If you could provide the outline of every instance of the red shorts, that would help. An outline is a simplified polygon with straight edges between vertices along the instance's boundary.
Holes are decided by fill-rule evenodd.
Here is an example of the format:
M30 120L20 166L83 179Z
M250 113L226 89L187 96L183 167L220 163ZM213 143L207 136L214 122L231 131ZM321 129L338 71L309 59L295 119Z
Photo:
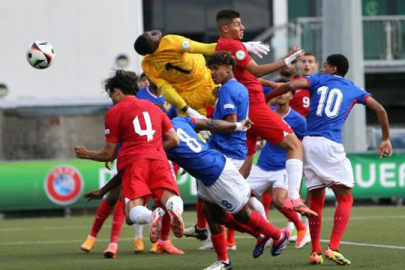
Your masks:
M133 200L139 198L145 198L145 204L152 195L156 203L159 200L164 190L169 190L178 195L180 194L176 181L173 176L173 173L167 160L144 159L140 159L120 171L122 179L122 200L128 199Z
M276 144L280 143L283 139L291 133L293 133L293 131L283 119L273 111L265 103L261 103L250 106L249 113L249 117L253 122L252 128L247 131L247 138L248 156L253 155L256 151L256 144L259 136L263 139L272 144Z
M169 164L173 174L174 178L177 179L177 175L179 170L179 165L176 163L169 160Z

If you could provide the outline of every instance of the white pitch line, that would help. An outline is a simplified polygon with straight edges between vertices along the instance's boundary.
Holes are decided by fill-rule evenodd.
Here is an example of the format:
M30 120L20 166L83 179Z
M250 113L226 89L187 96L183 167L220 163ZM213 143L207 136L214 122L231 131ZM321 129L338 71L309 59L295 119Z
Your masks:
M29 245L37 245L41 244L45 245L50 244L63 244L82 243L83 240L65 240L63 241L36 241L14 242L6 242L0 243L0 246L8 246ZM405 250L405 246L383 245L375 244L359 243L342 241L341 244L346 245L358 246L367 247L374 247L379 248L394 249ZM249 239L247 238L254 239L250 236L244 235L239 235L235 238L242 239ZM134 239L132 238L121 238L120 241L131 241ZM97 242L109 242L109 239L97 239ZM330 241L322 238L321 242L325 242L327 243Z
M371 244L361 243L349 242L343 241L339 243L345 245L359 246L366 247L368 247L386 248L387 249L398 249L405 250L405 246L399 246L387 245ZM329 243L330 240L321 240L321 242Z
M5 232L22 231L45 230L70 230L85 229L89 229L91 225L86 226L57 226L35 227L24 227L4 228L0 228L0 233ZM376 217L364 216L358 216L350 217L349 223L350 221L365 220L375 220L398 219L405 219L405 215L402 215L398 216L380 216ZM283 222L287 219L279 218L281 219L272 219L270 216L270 222ZM323 221L331 221L333 220L332 216L331 218L323 218ZM188 226L192 226L196 224L193 223L189 223L184 225ZM111 228L111 225L104 225L103 228Z

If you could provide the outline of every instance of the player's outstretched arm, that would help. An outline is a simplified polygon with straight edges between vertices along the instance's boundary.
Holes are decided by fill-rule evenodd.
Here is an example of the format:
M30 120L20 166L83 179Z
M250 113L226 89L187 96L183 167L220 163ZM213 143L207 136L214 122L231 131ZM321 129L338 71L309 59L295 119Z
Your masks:
M203 119L194 119L196 124L196 130L198 131L203 130L207 130L216 132L220 132L231 133L237 131L246 131L250 128L253 123L250 119L247 119L240 122L230 122L221 120Z
M266 95L266 102L267 102L276 97L293 90L296 89L302 88L306 88L310 85L308 85L308 81L305 79L299 79L301 80L291 81L290 82L281 84Z
M378 149L378 154L380 157L384 157L391 156L392 154L392 148L390 140L390 136L389 123L388 116L383 106L373 98L372 97L368 97L366 101L366 106L374 112L377 116L382 132L382 141L379 146Z
M191 40L187 40L182 42L181 46L183 50L192 53L202 54L206 56L211 56L215 54L217 43L209 43L211 44L202 43ZM264 57L263 56L263 55L267 55L270 50L270 49L269 45L263 43L258 41L253 41L249 42L245 42L243 43L247 49L248 53L254 54L260 58Z
M255 76L259 78L274 72L286 66L288 66L288 67L292 64L298 61L300 58L305 52L305 51L298 48L294 48L288 56L276 62L262 65L258 65L254 60L249 61L246 66L246 69Z
M182 45L184 51L191 53L202 54L206 56L211 56L215 54L216 43L211 43L209 44L197 42L198 41L189 40L189 43L187 43L183 42Z
M106 142L105 147L97 151L92 151L88 150L85 146L82 145L74 147L74 150L77 158L82 159L88 159L101 162L112 161L116 158L117 147L117 143Z
M93 200L102 199L105 194L109 191L118 186L121 185L122 181L122 180L119 174L116 174L111 180L106 183L101 189L92 191L89 192L84 194L83 197L87 199L87 201Z
M167 150L171 149L171 148L179 145L179 142L180 144L179 138L174 128L170 128L164 135L163 133L163 146L165 150Z

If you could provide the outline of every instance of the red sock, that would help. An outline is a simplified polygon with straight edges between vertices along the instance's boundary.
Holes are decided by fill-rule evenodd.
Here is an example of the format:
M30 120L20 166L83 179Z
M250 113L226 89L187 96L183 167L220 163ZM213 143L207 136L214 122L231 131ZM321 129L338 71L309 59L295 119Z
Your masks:
M162 225L161 232L160 240L165 241L169 240L170 230L171 230L170 215L166 213L163 217L162 221Z
M243 233L248 233L256 238L260 236L260 232L258 232L254 230L250 227L244 224L240 223L234 218L232 214L228 213L227 214L224 220L224 225L229 229L233 229Z
M267 219L268 219L269 215L269 212L272 198L272 194L270 193L263 193L261 197L261 201L264 207Z
M225 232L223 232L219 234L212 234L211 237L212 242L214 247L214 249L217 255L217 260L222 261L228 261L228 256L227 249Z
M113 214L113 218L111 231L110 238L110 243L117 243L118 245L118 242L120 234L125 217L123 210L124 206L124 204L122 201L118 201L115 206Z
M322 254L322 248L320 243L320 239L322 222L322 212L324 204L325 196L325 192L322 196L316 197L312 196L309 208L314 211L318 214L318 217L309 217L309 224L311 237L312 247L312 252L316 252L318 254Z
M329 246L333 250L339 250L340 241L347 227L348 223L353 202L353 198L352 194L341 196L336 198L338 203L334 216L334 223L331 237Z
M96 212L92 227L92 229L89 235L96 238L103 224L110 214L112 209L113 209L113 206L109 206L103 199L102 201L98 207Z
M200 229L206 228L207 226L207 221L204 215L202 207L202 201L199 199L198 198L196 203L197 219L197 227Z
M290 222L293 222L297 230L301 230L305 229L305 225L302 222L297 212L290 211L283 208L279 210Z
M258 232L264 235L272 238L276 240L280 239L281 235L281 230L276 227L266 220L265 221L264 217L257 212L252 210L252 214L250 219L247 225L253 229L253 230Z
M228 229L227 232L227 243L232 244L236 243L235 242L235 232L237 232L233 229Z

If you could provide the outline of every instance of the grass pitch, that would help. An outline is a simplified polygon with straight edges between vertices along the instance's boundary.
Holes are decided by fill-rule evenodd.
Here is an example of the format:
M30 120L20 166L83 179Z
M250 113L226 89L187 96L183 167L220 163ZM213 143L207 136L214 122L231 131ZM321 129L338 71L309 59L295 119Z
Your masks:
M202 244L194 239L180 239L172 238L175 245L185 251L186 255L151 254L147 252L150 245L145 239L146 251L142 254L134 254L132 247L133 228L125 225L122 231L117 259L104 259L102 253L108 244L111 221L111 217L105 222L92 253L85 253L80 250L80 245L89 232L94 216L80 216L82 217L3 220L0 223L0 270L70 270L75 269L92 270L117 269L122 270L131 269L154 270L203 269L215 261L216 257L214 252L200 252L196 249ZM352 216L341 246L341 251L352 263L349 269L405 269L405 264L402 260L405 256L405 207L355 207L352 212ZM325 261L323 265L309 265L310 244L300 250L295 250L293 244L289 244L286 251L278 257L272 257L268 250L259 258L255 260L250 256L256 240L244 234L237 234L237 251L228 253L235 270L256 269L329 269L340 267L329 261ZM326 247L332 228L333 208L325 208L322 236L324 249ZM280 227L285 226L286 221L277 211L270 211L271 222ZM186 212L184 218L187 227L193 224L196 216L195 212ZM145 238L148 229L146 226L144 230Z

